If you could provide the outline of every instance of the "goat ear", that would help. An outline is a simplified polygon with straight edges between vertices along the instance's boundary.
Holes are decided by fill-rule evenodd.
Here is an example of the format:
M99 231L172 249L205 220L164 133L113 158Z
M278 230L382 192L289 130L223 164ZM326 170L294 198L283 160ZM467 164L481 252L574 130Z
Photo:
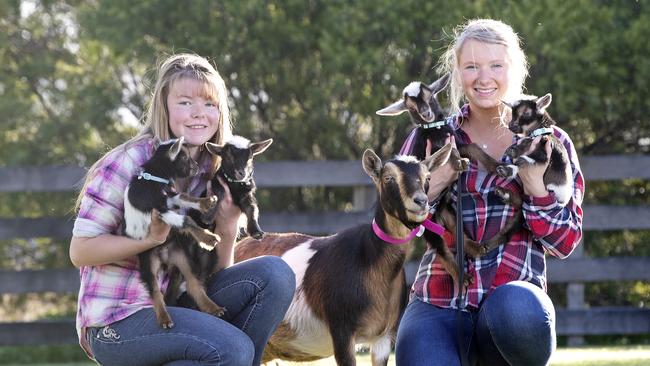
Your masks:
M513 109L513 104L505 101L503 100L500 102L511 109Z
M406 111L407 111L407 109L403 99L399 100L386 107L377 111L376 112L377 115L386 116L393 116L398 115Z
M364 171L371 177L374 182L376 182L379 180L380 174L383 164L380 158L376 155L374 151L370 149L366 149L363 155L362 162Z
M184 141L184 137L182 136L176 140L173 144L169 151L169 156L171 160L175 160L181 149Z
M219 155L221 154L223 150L223 146L221 145L216 144L208 142L206 142L205 145L206 149L213 155Z
M536 104L538 110L541 111L545 110L551 103L552 99L552 97L551 93L547 93L547 94L535 100Z
M429 171L433 170L435 168L443 165L447 163L450 157L452 151L452 147L453 147L451 143L447 143L447 144L423 161L423 162L427 167Z
M253 143L249 146L253 154L253 156L260 154L266 150L272 143L274 139L269 139L259 142Z
M434 94L438 94L441 91L446 88L449 82L451 74L450 73L446 73L437 80L428 86L430 90L431 89Z

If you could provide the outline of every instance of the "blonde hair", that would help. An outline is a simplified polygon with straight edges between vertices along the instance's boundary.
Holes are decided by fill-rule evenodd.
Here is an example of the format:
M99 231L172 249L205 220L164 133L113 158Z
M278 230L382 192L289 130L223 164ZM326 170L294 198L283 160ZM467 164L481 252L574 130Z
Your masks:
M216 101L220 112L219 128L209 142L221 144L232 136L232 128L229 111L227 90L223 79L216 69L208 60L203 57L193 54L182 53L169 56L158 63L156 83L150 99L142 128L138 134L124 143L112 149L90 167L86 176L75 205L75 211L79 208L89 182L94 176L98 167L108 155L120 149L125 150L134 143L145 138L152 138L164 141L174 137L170 129L167 99L170 90L174 82L183 79L192 79L202 82L204 86L203 92L205 97ZM217 161L215 161L212 169L216 169Z
M521 47L521 42L519 37L510 26L498 20L486 19L475 19L457 27L454 31L454 37L447 48L446 52L441 56L438 70L439 74L451 73L450 86L448 91L452 114L460 114L460 105L464 97L464 93L461 83L459 67L459 54L464 42L470 39L485 43L504 45L506 49L506 54L510 63L508 88L503 98L509 99L523 92L525 79L528 75L528 63L525 55Z

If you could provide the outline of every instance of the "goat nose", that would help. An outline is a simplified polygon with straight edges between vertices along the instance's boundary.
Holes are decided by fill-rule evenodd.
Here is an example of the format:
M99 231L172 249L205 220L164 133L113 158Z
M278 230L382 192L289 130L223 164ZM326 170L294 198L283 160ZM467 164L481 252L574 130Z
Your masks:
M428 203L427 197L423 195L421 196L419 195L414 198L414 202L419 206L425 208Z

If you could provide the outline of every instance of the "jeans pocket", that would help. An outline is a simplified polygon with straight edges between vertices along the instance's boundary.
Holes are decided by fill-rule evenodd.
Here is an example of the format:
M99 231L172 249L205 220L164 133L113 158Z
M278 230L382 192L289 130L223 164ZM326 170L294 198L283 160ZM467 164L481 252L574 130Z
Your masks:
M101 327L90 328L89 332L90 344L94 341L105 343L119 343L121 338L120 334L113 328L109 325Z

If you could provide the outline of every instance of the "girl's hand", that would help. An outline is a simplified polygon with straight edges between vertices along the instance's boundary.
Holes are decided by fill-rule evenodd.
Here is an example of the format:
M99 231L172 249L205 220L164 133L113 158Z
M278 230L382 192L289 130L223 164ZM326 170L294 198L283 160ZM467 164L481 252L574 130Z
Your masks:
M165 243L171 229L171 226L164 222L161 218L159 212L155 209L153 209L151 215L151 223L147 235L143 240L156 246Z
M537 197L542 197L549 194L544 184L543 179L544 174L549 164L549 159L544 163L540 163L520 166L518 174L523 184L524 193L530 196ZM541 140L541 136L537 136L532 142L527 154L531 152L537 147ZM547 157L550 158L551 152L551 140L546 140L545 149Z
M224 190L224 196L219 200L217 212L215 218L215 222L216 226L215 231L217 233L223 238L235 238L238 233L238 220L242 213L238 206L233 202L231 193L227 184L223 181L221 177L218 177L219 182ZM211 190L209 186L209 193Z
M427 193L429 201L433 201L439 196L441 192L453 183L457 178L458 172L447 162L434 168L431 172L429 186L429 190ZM432 153L432 146L431 141L427 140L425 155L427 159ZM453 136L449 136L446 140L446 144L451 143L454 149L456 148L455 140Z

